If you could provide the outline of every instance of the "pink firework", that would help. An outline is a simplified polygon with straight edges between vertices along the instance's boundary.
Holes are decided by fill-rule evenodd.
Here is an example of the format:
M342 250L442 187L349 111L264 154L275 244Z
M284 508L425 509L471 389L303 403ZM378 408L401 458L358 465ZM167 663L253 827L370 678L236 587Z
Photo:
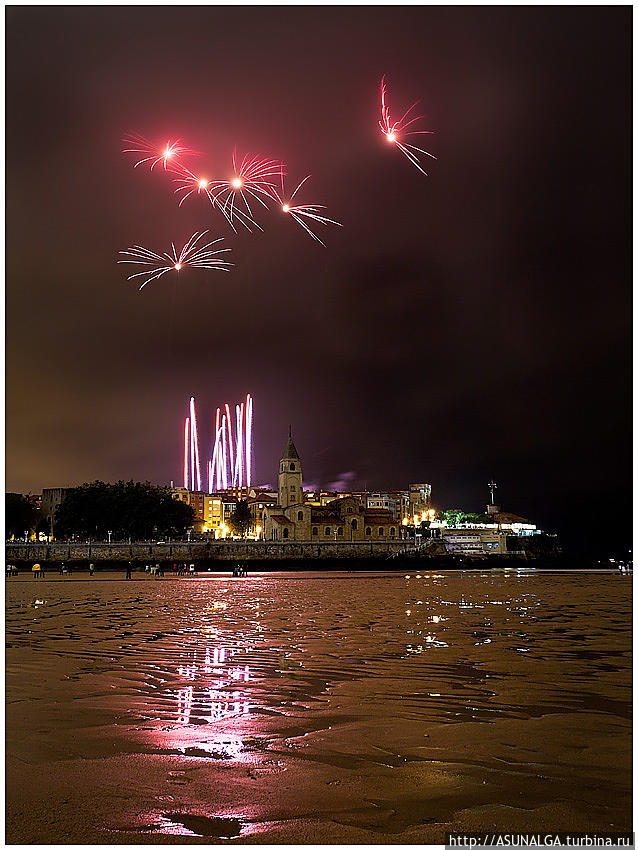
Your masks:
M417 104L416 102L406 111L398 121L392 121L386 100L387 90L384 76L381 82L381 118L378 123L381 131L388 143L395 145L417 169L427 176L427 172L423 168L419 160L419 154L436 159L434 155L406 141L406 137L410 136L433 133L434 131L407 129L413 126L417 121L421 120L423 116L408 117Z
M211 247L223 241L223 237L201 245L197 245L209 231L205 230L193 234L178 254L173 243L171 245L172 253L158 254L140 246L134 246L118 253L129 259L118 260L118 263L131 263L153 267L131 275L126 279L130 280L139 277L144 277L140 290L150 282L173 270L178 272L186 267L228 271L231 264L217 255L230 251L230 248L221 248L211 251Z
M303 184L309 179L311 175L307 175L298 185L288 198L285 191L283 170L281 173L281 192L273 187L272 192L273 196L280 206L282 212L289 215L316 241L325 246L321 239L312 231L304 219L316 222L323 225L332 224L341 227L341 223L321 215L319 211L325 209L324 205L309 204L303 205L293 205L292 201Z
M253 226L262 229L254 219L249 200L249 196L268 210L267 199L272 199L274 184L268 179L279 175L283 167L282 163L276 160L245 155L237 168L236 156L233 152L233 175L229 180L221 181L215 181L215 190L214 199L219 202L221 210L234 230L233 219L237 218L240 223L249 230ZM238 208L239 199L243 202L246 212Z
M156 145L135 133L123 139L124 143L131 147L124 148L123 152L144 155L135 163L134 168L149 162L151 172L160 161L166 171L168 164L176 164L180 158L195 154L194 151L182 145L180 138L174 141L168 140L164 144Z
M214 182L202 175L198 176L183 166L178 169L174 169L175 173L180 175L173 181L178 185L174 193L180 197L179 206L181 206L187 198L194 194L201 194L205 195L214 207L216 204L212 193Z

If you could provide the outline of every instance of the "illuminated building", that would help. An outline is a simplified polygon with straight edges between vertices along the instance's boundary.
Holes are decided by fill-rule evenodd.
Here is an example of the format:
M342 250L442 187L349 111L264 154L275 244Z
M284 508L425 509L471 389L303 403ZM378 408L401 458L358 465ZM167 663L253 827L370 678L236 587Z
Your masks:
M223 513L223 502L219 495L214 495L204 494L203 503L203 508L204 532L211 532L218 528L222 523L224 518Z
M287 508L291 505L303 503L302 470L300 458L292 440L291 429L289 430L289 437L280 462L278 480L278 503L283 508Z
M248 499L251 518L251 528L254 533L257 528L264 529L265 515L267 508L271 507L277 503L277 498L273 495L264 493Z
M401 535L400 524L388 510L368 508L366 497L340 494L322 505L312 501L303 502L301 460L290 435L279 465L278 482L278 500L277 504L264 505L263 535L265 540L286 541L300 541L322 543L347 542L385 542L399 539Z
M170 489L172 497L189 505L193 508L194 516L193 530L198 533L202 531L205 523L204 508L204 500L205 494L202 492L189 490L185 488L173 488Z

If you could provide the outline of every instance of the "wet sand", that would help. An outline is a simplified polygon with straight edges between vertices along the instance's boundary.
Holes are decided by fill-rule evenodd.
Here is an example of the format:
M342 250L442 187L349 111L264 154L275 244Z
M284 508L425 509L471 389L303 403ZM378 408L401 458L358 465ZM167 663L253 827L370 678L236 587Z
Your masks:
M207 843L232 840L247 843L441 843L446 831L484 829L541 830L631 830L631 578L615 574L496 571L430 573L410 574L267 574L241 579L223 577L157 581L138 574L128 583L118 574L51 576L37 583L28 575L6 581L7 633L7 843Z

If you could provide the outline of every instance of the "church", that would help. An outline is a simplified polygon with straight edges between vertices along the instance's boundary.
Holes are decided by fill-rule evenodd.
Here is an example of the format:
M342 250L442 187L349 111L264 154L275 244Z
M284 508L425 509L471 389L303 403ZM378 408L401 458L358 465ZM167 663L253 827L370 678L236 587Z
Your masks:
M368 509L366 496L347 496L336 499L321 507L304 503L303 496L301 461L290 434L279 465L278 484L278 503L265 509L263 534L265 541L289 541L323 543L346 542L381 542L394 541L400 538L400 525L387 509Z

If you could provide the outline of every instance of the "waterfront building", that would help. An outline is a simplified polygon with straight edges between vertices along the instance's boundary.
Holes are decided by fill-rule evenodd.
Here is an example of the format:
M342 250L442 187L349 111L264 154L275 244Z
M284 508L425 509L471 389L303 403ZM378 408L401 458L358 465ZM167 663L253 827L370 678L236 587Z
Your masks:
M303 503L302 470L300 458L292 440L291 430L290 428L288 441L280 462L278 478L278 503L283 509L295 504Z
M203 500L203 517L204 521L203 532L213 532L220 527L223 522L224 517L223 510L223 503L221 497L217 494L212 495L205 494Z
M504 554L508 551L507 544L507 535L499 532L498 528L447 528L442 530L441 537L449 554L472 556L495 555Z
M274 506L277 502L276 496L266 493L262 493L248 500L251 518L251 530L257 538L261 538L264 527L265 519L265 515L267 508Z

